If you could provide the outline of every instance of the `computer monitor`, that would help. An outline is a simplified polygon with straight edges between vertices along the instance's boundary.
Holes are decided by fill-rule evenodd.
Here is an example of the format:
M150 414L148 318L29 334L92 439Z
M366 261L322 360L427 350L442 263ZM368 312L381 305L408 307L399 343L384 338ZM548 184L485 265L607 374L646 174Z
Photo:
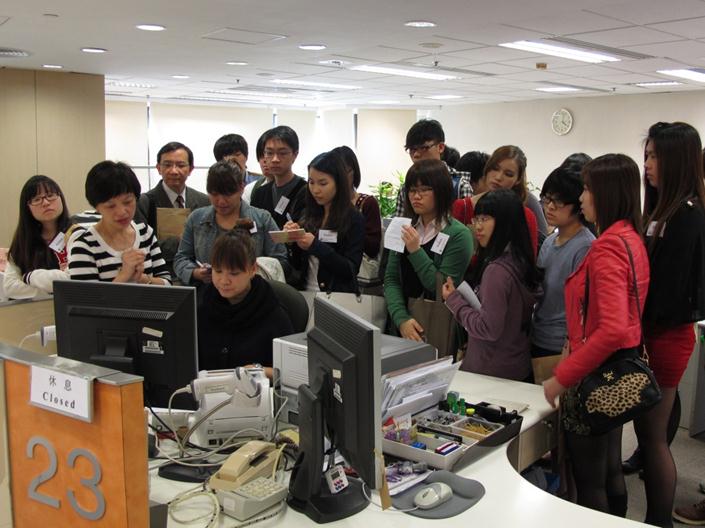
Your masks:
M54 305L58 356L103 366L144 377L145 404L154 407L167 407L171 394L177 389L187 385L198 376L198 361L196 311L196 290L191 287L171 287L105 282L73 281L54 281ZM196 403L190 395L184 394L173 398L172 407L182 409L196 409Z
M378 328L324 298L315 298L316 323L308 334L308 385L299 386L299 429L301 454L292 473L288 501L290 506L320 523L342 519L363 510L368 504L360 481L350 480L349 487L336 494L330 492L323 473L324 458L323 435L330 441L332 448L340 452L370 489L379 489L382 483L381 377L380 332Z

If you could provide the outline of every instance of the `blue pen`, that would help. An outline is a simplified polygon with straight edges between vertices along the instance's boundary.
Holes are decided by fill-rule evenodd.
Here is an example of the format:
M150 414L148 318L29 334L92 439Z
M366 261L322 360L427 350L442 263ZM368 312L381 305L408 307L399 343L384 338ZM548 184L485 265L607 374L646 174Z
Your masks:
M289 222L293 222L293 219L289 213L287 211L286 216L286 217Z

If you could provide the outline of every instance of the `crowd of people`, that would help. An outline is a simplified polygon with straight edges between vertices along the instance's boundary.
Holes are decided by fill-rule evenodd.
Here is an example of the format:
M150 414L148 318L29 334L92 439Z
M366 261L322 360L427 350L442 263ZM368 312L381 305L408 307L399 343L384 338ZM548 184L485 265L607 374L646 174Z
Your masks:
M374 197L358 191L363 178L354 151L345 145L317 155L308 165L307 178L294 174L292 167L299 153L299 139L293 129L281 125L263 133L255 147L261 175L247 169L248 145L242 136L229 134L217 140L204 194L185 184L194 167L193 153L184 143L170 142L158 151L156 169L163 180L144 194L132 169L124 163L103 160L86 175L85 194L94 211L73 222L59 184L47 176L31 176L21 191L18 225L9 249L3 287L10 298L29 298L52 291L53 282L64 278L161 285L179 284L197 286L200 366L209 369L272 363L272 339L292 333L292 323L268 281L279 280L306 291L360 293L359 275L366 269L378 270L389 315L386 331L413 340L424 341L426 329L410 312L410 299L443 300L460 327L461 370L526 382L542 382L547 402L560 408L574 501L581 505L625 517L627 498L621 457L622 427L593 435L577 411L577 384L615 352L644 344L663 396L660 403L633 421L640 447L627 464L643 467L647 504L646 523L671 527L677 471L669 448L681 412L677 388L694 347L694 322L705 318L705 194L702 144L697 131L687 123L655 123L644 140L643 177L636 162L623 154L572 155L546 177L538 198L527 187L527 157L518 145L502 145L491 154L475 151L461 155L446 145L442 124L429 119L416 122L407 133L405 148L412 161L397 197L395 215L411 219L401 230L403 251L383 250L380 207ZM160 209L190 209L181 234L162 234ZM676 509L676 518L705 517L705 508ZM477 304L462 292L469 287L477 295ZM288 236L276 242L270 232Z

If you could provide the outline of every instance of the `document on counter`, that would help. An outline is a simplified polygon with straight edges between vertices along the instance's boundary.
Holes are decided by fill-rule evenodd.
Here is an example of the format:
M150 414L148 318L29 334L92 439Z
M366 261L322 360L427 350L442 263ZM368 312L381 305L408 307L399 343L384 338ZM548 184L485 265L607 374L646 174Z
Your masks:
M411 219L403 217L394 217L391 221L385 231L384 243L384 247L395 252L403 253L405 245L401 237L402 231L402 226L411 225Z

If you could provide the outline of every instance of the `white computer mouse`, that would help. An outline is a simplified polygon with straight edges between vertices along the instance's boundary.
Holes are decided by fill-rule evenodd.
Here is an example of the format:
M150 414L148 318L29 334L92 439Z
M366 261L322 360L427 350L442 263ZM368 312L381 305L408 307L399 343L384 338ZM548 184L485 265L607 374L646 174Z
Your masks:
M452 498L453 492L451 487L446 484L441 482L437 482L421 489L414 497L414 504L420 509L429 509L434 508L446 502Z

